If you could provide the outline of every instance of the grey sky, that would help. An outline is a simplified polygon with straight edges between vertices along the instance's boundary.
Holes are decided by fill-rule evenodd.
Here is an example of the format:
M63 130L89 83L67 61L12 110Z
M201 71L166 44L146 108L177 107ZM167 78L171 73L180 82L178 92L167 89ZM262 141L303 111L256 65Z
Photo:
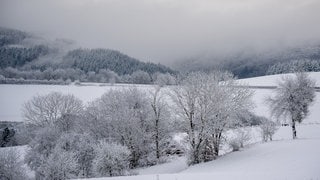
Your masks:
M310 43L320 40L320 0L50 0L0 0L0 26L15 28L43 35L52 38L65 38L74 40L83 47L100 47L116 49L145 61L162 62L168 62L174 60L202 54L211 55L222 55L241 50L258 51L274 48L280 48L303 43Z

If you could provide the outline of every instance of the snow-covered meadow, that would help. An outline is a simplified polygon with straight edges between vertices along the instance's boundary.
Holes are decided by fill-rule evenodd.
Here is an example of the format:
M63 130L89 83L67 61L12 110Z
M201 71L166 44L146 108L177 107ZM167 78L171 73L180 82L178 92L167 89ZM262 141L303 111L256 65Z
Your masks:
M239 152L228 153L223 155L214 161L189 167L187 166L185 157L177 158L168 163L137 170L138 176L130 176L107 178L101 178L108 180L140 180L159 179L172 180L213 179L320 179L319 165L320 157L318 150L320 147L320 93L317 92L316 99L310 109L310 114L302 124L297 127L299 140L292 140L291 127L281 127L275 135L273 142L261 143L261 138L257 129L253 128L251 131L253 136L251 142L252 144L247 146ZM23 121L21 110L23 103L29 100L35 95L40 95L47 94L54 91L66 94L72 94L84 101L86 103L96 99L109 90L114 89L136 87L144 91L148 91L153 87L150 85L116 85L87 84L84 86L70 85L66 86L52 85L0 85L0 121ZM270 117L270 113L267 105L264 100L273 93L271 89L254 89L253 100L255 104L253 111L260 116ZM273 86L281 79L280 75L269 76L238 80L242 83L252 86ZM320 73L310 73L310 77L320 84Z

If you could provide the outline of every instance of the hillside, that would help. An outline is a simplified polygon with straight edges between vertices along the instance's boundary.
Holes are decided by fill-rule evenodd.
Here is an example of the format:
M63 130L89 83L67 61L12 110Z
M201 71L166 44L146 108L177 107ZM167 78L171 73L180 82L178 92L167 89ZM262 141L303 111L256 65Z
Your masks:
M169 68L164 66L160 64L149 63L145 63L114 50L104 49L76 49L68 52L63 58L63 62L62 67L68 67L77 68L82 70L86 72L91 71L97 72L101 69L107 69L111 70L115 72L119 75L131 74L136 71L141 70L152 74L156 72L165 73L169 73L171 74L175 72Z
M193 57L186 58L176 62L172 64L175 68L182 72L196 71L198 70L207 71L211 71L217 69L222 70L226 70L231 72L239 78L245 78L268 75L268 74L291 73L295 70L314 71L319 71L320 67L320 47L319 43L317 44L302 45L294 47L275 49L267 51L260 52L256 52L252 49L248 49L234 53L230 53L226 55L222 56L218 55L206 55L206 54Z
M136 72L141 76L141 71L148 74L142 74L142 76L149 76L150 81L155 79L150 78L156 73L171 74L176 74L176 72L166 66L149 62L143 62L118 51L107 49L81 49L76 46L73 41L62 39L48 40L29 33L17 30L0 27L0 77L4 78L28 80L56 80L63 81L72 80L102 82L117 82L138 83L128 77L121 76L129 76ZM15 82L11 80L9 82Z

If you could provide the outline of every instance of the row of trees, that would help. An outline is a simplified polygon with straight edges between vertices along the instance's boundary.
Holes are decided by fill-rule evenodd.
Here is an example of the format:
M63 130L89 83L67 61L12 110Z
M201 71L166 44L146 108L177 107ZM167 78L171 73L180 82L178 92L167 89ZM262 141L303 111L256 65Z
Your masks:
M97 73L93 71L85 72L79 69L75 69L71 68L63 69L60 68L56 69L49 68L43 71L30 69L28 70L19 70L15 68L8 67L4 69L0 69L0 76L1 76L0 80L5 80L5 78L13 79L30 80L58 81L70 83L74 81L88 82L113 83L127 83L146 84L150 84L156 82L163 84L171 85L176 83L175 77L168 73L165 74L161 73L156 73L151 75L146 72L140 70L134 72L130 75L126 75L120 76L116 73L108 69L100 69Z
M80 100L71 95L63 95L59 93L52 93L48 95L35 97L24 105L24 114L26 121L32 140L29 145L32 149L27 153L26 161L31 168L35 171L37 179L61 179L81 177L91 177L123 175L128 173L128 169L155 164L161 161L170 145L171 133L170 127L171 119L167 104L162 100L162 89L159 86L148 95L136 89L113 90L106 93L100 98L92 102L85 109Z
M299 59L301 60L297 60L282 62L277 63L268 68L266 75L267 74L271 75L274 74L282 74L286 73L303 72L319 72L320 70L320 62L319 60L305 59Z

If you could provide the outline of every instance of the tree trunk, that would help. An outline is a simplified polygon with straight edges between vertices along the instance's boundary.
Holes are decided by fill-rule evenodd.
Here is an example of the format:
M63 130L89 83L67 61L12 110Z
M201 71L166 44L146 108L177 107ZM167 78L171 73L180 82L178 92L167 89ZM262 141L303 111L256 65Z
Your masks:
M297 134L295 125L295 121L296 120L292 119L292 129L293 139L296 139L297 138Z
M220 144L221 136L221 132L213 135L214 139L213 143L214 147L214 159L215 159L217 158L219 154Z
M159 124L158 126L159 122L159 119L156 119L156 137L155 135L156 143L156 156L158 160L160 157L159 142L159 126L158 128Z

